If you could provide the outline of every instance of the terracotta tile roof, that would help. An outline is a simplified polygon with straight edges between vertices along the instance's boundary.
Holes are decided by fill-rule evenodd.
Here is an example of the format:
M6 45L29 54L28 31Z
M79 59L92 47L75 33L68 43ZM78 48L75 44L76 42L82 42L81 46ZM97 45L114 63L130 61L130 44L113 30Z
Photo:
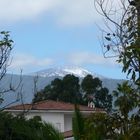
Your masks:
M46 100L45 101L41 101L33 104L28 104L12 106L8 108L5 109L7 110L58 110L69 111L73 111L74 109L74 104L62 102L58 101ZM81 105L79 105L79 109L82 111L104 111L103 109L99 108L91 108L87 106Z
M73 133L71 129L70 131L63 132L64 139L65 138L73 137Z

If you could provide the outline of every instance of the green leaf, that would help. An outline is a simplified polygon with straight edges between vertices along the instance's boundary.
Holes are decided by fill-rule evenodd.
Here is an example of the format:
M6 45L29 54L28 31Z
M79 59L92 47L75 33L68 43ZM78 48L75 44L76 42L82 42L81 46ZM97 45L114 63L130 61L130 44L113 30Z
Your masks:
M111 38L109 37L105 37L106 40L111 41Z
M129 69L127 75L127 76L131 73L132 69Z
M135 71L133 71L132 76L132 80L135 81L136 76Z

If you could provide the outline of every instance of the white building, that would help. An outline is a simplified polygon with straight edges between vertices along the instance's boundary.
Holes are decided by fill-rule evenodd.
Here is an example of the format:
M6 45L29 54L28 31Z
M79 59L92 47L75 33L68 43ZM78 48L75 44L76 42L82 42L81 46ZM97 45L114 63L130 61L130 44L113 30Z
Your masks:
M16 115L23 112L24 109L25 113L26 111L25 116L27 119L31 118L35 116L39 116L41 117L43 121L48 122L52 124L62 132L63 132L65 137L66 137L70 140L70 138L72 135L72 121L74 110L74 105L70 103L61 102L57 101L47 100L46 101L42 101L37 103L31 104L25 104L13 106L6 109L6 111L10 112L14 115ZM101 109L90 106L87 106L79 105L79 108L82 114L86 116L92 113L98 112L105 113L105 111Z

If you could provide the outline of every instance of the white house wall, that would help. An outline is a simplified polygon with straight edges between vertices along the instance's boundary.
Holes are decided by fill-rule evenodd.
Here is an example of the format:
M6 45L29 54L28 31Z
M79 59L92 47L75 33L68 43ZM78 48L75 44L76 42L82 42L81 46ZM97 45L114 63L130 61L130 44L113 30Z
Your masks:
M64 132L64 115L65 114L61 113L56 112L58 113L52 112L29 112L26 116L27 119L33 118L35 116L40 116L42 120L46 122L50 122L52 124L58 129L62 132Z
M74 140L74 137L69 137L71 138L66 138L63 140Z
M65 126L64 124L64 130L67 131L72 130L72 119L73 115L71 114L65 114L64 117L64 122Z

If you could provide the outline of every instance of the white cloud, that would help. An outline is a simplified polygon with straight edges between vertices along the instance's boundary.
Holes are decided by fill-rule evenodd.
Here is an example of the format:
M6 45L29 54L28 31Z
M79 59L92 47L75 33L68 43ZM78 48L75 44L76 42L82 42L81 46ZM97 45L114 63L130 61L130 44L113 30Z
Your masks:
M59 7L57 7L57 8L54 12L54 14L56 18L58 23L64 25L84 25L93 24L99 17L99 16L96 11L94 7L94 3L92 2L95 0L66 0L68 1L63 0L63 1Z
M29 20L40 17L41 16L45 14L51 14L53 17L55 22L61 25L75 25L90 24L94 22L99 16L95 10L93 2L95 0L13 0L15 1L7 0L0 0L0 6L1 4L0 13L0 19L1 23L10 22L24 21Z
M34 56L29 55L27 54L23 54L19 53L19 54L13 56L13 59L11 64L9 68L9 72L20 73L21 68L23 71L23 73L29 73L34 72L39 70L49 68L47 67L57 66L61 65L64 62L65 65L69 65L80 66L82 67L86 65L90 65L101 66L110 68L113 67L117 67L119 66L115 59L114 58L108 59L104 58L102 55L94 54L96 53L84 52L76 52L72 54L62 55L58 57L50 58L41 58L41 59Z
M7 0L0 0L0 6L1 4L0 13L0 20L3 21L14 21L25 20L39 16L39 15L48 10L54 6L55 6L56 2L54 2L54 0L50 3L49 0L13 0L15 1Z
M26 54L16 54L18 55L14 55L10 66L9 68L11 68L9 69L15 72L21 72L18 70L22 69L24 73L25 72L28 71L32 71L36 69L40 69L45 68L53 63L53 60L49 58L41 58L43 59L37 58L36 57Z
M79 52L81 53L76 53L69 55L69 62L75 65L83 65L88 64L93 65L93 64L97 65L101 65L109 67L109 66L111 67L118 66L117 61L116 63L116 59L112 58L108 58L108 59L103 57L103 55L98 55L94 53L86 52Z

